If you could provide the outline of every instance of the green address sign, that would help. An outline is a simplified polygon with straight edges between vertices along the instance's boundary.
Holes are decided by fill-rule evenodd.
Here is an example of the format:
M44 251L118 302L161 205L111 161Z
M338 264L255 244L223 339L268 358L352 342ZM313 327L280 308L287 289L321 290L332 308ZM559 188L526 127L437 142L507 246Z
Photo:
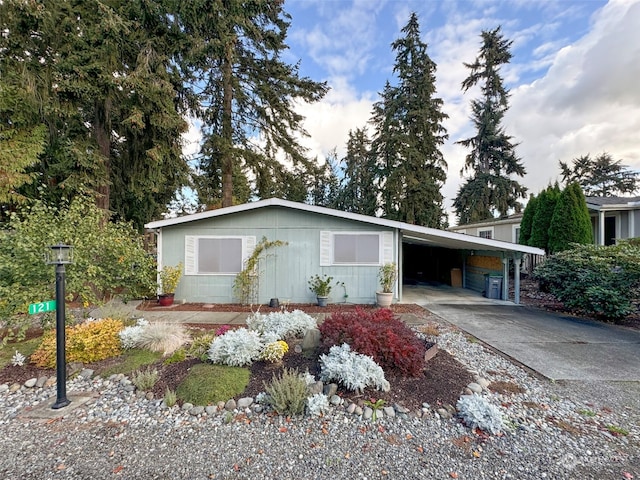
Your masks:
M29 306L29 314L35 314L44 313L56 310L56 300L50 300L48 301L31 304Z

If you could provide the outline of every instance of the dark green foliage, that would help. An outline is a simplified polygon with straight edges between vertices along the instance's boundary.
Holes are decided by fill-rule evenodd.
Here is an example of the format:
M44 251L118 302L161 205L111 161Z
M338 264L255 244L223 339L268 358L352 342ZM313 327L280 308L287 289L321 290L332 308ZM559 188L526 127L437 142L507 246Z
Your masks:
M404 36L391 43L396 55L394 70L399 80L396 87L387 82L382 93L380 101L375 104L371 122L375 129L372 151L378 164L378 177L376 184L380 187L383 215L387 218L430 227L443 227L446 223L441 189L446 179L446 163L440 149L447 137L446 131L442 124L448 116L442 112L443 99L436 97L435 76L436 66L427 53L427 46L421 39L417 16L413 12L407 24L402 30Z
M277 151L295 166L306 163L305 152L295 138L295 133L304 133L301 128L302 116L294 111L293 100L313 102L323 98L328 86L299 75L299 65L283 62L283 53L287 48L285 41L289 25L289 17L283 9L283 2L276 0L248 2L241 0L229 0L222 2L207 0L191 0L187 2L175 2L175 23L185 35L185 52L179 60L183 75L194 86L192 92L197 100L191 110L203 123L204 145L198 164L201 188L206 188L209 194L220 192L222 206L230 206L233 202L234 177L239 171L251 173L255 179L255 194L263 198L295 190L299 193L299 188L289 189L294 178L275 157ZM215 197L211 196L206 201L214 203Z
M501 216L505 216L512 210L519 212L521 208L519 198L525 198L526 188L518 183L512 176L524 176L525 170L515 152L517 144L513 144L510 136L506 135L501 123L508 108L508 91L504 88L500 70L501 66L509 63L512 56L510 52L512 42L503 38L499 27L490 31L483 31L481 35L483 42L478 56L473 64L464 64L471 72L462 85L464 92L476 85L481 85L482 99L472 101L472 118L477 132L475 136L458 142L472 151L467 155L461 175L467 170L472 174L459 189L454 202L454 208L461 225L493 218L496 212Z
M640 283L640 248L627 242L612 246L576 245L571 249L563 251L548 258L545 263L536 268L534 276L540 283L541 288L550 291L567 307L576 311L610 320L617 321L638 310L634 303L638 298Z
M376 216L377 204L377 190L375 183L377 169L374 155L371 151L371 146L365 129L350 130L346 148L346 155L342 160L343 165L341 187L337 198L336 207L340 210L372 216Z
M537 198L535 213L532 220L531 233L528 245L548 250L549 236L549 228L560 192L559 186L556 184L540 192Z
M611 155L606 152L592 159L589 154L574 159L572 166L560 161L560 165L563 181L568 183L575 182L579 183L586 196L593 196L606 197L624 194L632 194L637 190L639 172L631 170L621 164L621 160L614 161Z
M592 226L584 195L580 186L576 183L571 183L562 192L559 197L552 216L548 232L549 239L548 246L550 253L557 253L561 251L569 249L572 243L583 244L589 244L593 243L593 239Z
M279 415L299 415L304 413L307 398L309 395L309 389L305 380L296 369L290 369L284 368L279 376L274 374L272 381L264 386L266 392L270 398L270 404Z
M520 226L520 230L519 243L523 245L530 245L529 241L531 237L532 231L533 220L537 207L537 197L534 195L532 195L529 200L523 214Z

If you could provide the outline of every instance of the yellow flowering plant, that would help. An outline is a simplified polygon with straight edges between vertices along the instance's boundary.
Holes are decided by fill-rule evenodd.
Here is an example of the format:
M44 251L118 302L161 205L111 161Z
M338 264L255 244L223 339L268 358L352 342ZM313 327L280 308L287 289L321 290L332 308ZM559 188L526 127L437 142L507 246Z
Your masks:
M174 294L182 275L182 263L177 264L179 265L173 266L164 266L160 273L160 284L161 290L163 294Z
M285 341L280 340L267 344L261 354L259 359L266 361L274 363L280 362L289 349L288 345Z

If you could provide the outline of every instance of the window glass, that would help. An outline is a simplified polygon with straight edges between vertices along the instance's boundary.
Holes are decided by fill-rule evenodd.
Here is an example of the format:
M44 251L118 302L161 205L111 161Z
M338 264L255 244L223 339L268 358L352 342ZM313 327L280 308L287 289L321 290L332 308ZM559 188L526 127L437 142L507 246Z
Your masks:
M479 231L479 237L487 239L492 239L492 230L483 230Z
M239 273L242 269L242 238L199 238L197 250L198 260L198 273Z
M380 243L378 234L334 234L333 238L334 242L334 264L379 264L380 260Z

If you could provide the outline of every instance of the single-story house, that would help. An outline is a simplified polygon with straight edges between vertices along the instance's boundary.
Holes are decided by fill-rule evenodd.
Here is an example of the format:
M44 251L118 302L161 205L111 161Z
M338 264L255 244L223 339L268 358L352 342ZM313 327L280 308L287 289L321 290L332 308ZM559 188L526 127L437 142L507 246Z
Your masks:
M469 235L477 236L482 238L493 239L515 243L519 243L520 227L523 213L516 213L503 218L487 220L483 221L456 226L448 228L450 231Z
M237 303L233 290L234 279L261 238L284 241L286 245L268 250L259 264L259 280L256 303L268 303L273 298L294 303L307 303L315 301L315 297L308 287L308 280L314 275L329 275L339 284L332 289L330 302L374 303L380 265L395 261L399 271L394 294L395 301L401 301L403 285L433 282L445 283L482 292L487 286L487 275L502 275L501 290L496 298L508 299L509 268L513 265L515 293L514 302L519 303L520 264L524 254L543 255L543 251L537 248L415 225L274 198L255 202L151 222L144 226L157 235L158 266L184 264L184 274L176 292L176 301L215 303Z
M597 245L612 245L616 244L617 240L633 238L640 235L640 197L586 197L586 202L591 216L595 243Z

